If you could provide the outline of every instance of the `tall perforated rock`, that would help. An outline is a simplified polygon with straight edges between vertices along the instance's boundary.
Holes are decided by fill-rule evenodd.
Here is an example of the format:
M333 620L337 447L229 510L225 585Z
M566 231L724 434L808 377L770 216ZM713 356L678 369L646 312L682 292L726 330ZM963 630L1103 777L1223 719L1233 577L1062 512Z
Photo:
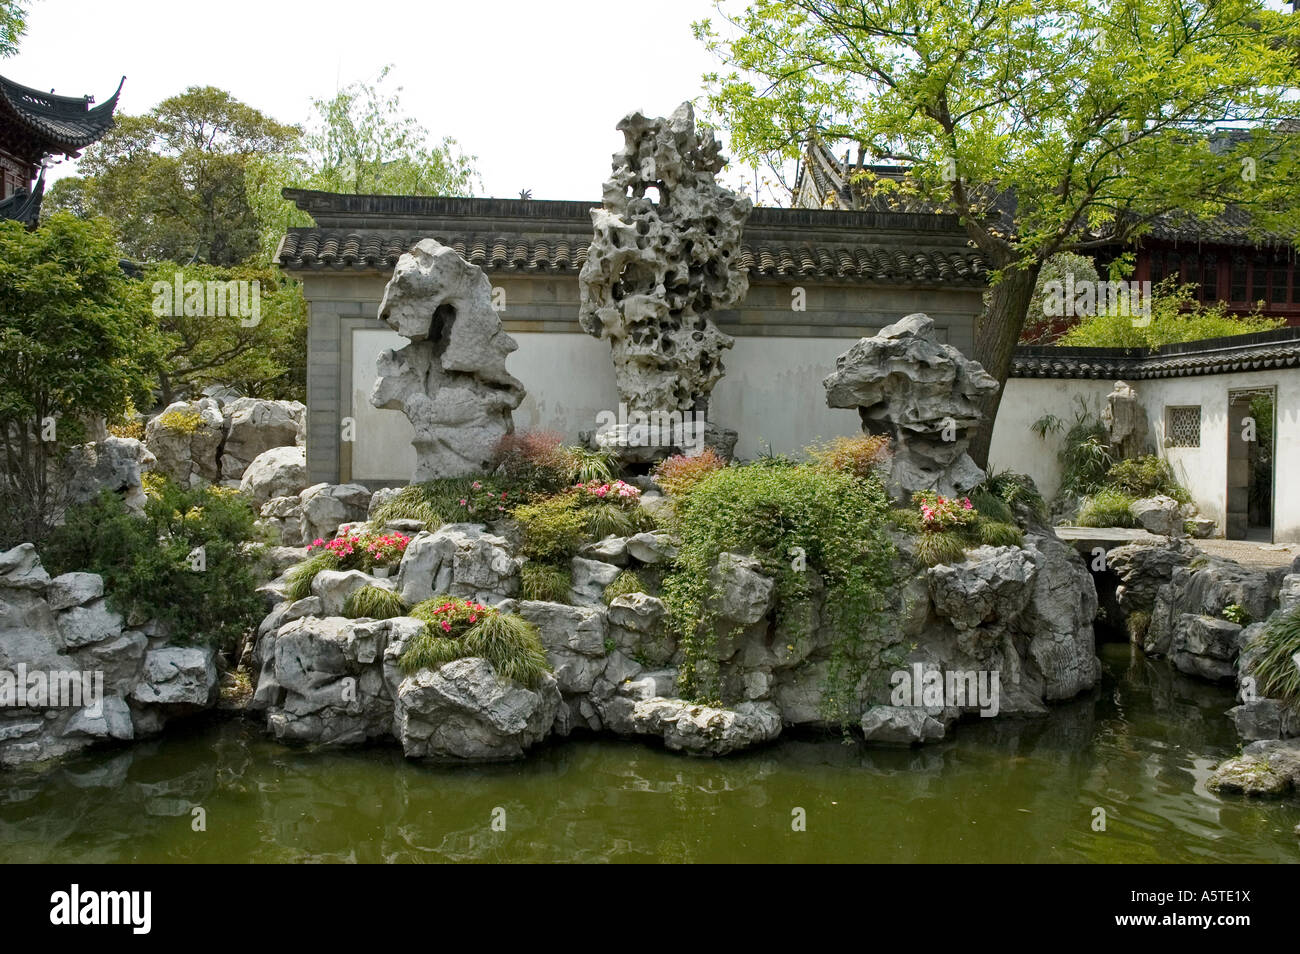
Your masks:
M837 359L836 370L823 381L829 408L858 408L864 432L891 436L894 452L890 477L891 492L900 497L918 490L932 489L942 494L960 493L978 484L985 476L967 453L971 430L985 421L978 405L981 398L997 390L998 384L979 363L965 357L959 350L937 339L932 318L917 312L883 329L875 337L863 338Z
M710 130L696 130L691 103L683 103L667 118L650 119L634 111L616 126L625 136L625 147L613 156L613 176L604 184L603 207L591 210L594 234L580 277L580 324L587 333L610 341L619 395L630 410L663 412L705 410L710 392L723 373L722 354L734 341L717 329L710 314L740 300L748 290L748 276L738 263L742 231L753 204L718 184L714 177L726 162Z
M1106 405L1102 411L1102 420L1107 429L1110 442L1119 459L1127 459L1137 457L1149 451L1148 421L1135 389L1123 381L1117 381L1106 399Z
M524 398L524 386L506 371L506 357L517 348L491 304L491 286L483 271L433 239L423 239L399 259L380 306L379 317L411 343L399 349L383 351L377 361L379 375L369 399L378 408L401 410L412 423L417 460L413 482L487 471L498 441L513 430L512 412Z

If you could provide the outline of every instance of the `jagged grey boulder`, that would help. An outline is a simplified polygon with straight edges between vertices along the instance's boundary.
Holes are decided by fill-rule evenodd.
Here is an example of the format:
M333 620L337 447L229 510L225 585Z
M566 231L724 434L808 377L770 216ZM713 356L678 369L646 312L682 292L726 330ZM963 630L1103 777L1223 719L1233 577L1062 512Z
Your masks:
M670 414L705 408L711 391L724 372L722 353L735 343L715 326L711 313L741 300L748 289L748 273L739 265L742 232L753 203L716 183L715 177L726 161L711 130L697 130L692 105L687 101L666 118L648 118L637 111L624 117L617 127L624 137L624 147L613 156L613 173L604 186L602 207L591 211L594 233L579 279L579 323L586 333L610 342L619 398L631 412ZM599 439L615 444L638 442L616 428Z
M931 601L937 613L951 621L958 630L969 630L982 625L1012 622L1019 617L1031 598L1038 568L1025 550L1017 547L997 547L983 546L967 551L967 560L955 565L943 564L930 568L928 575Z
M146 500L141 481L142 472L153 469L158 461L143 442L130 438L108 437L100 441L76 446L70 449L66 461L69 474L67 492L71 504L94 500L102 490L109 490L122 498L127 507L138 513L142 511Z
M219 402L207 397L192 402L182 401L172 403L146 424L145 443L156 459L155 469L165 474L183 486L220 481L220 450L225 437L225 422Z
M0 587L44 592L52 580L42 564L35 546L30 543L22 543L0 554Z
M85 605L104 595L104 580L99 574L80 572L70 572L51 579L45 595L51 609L56 611Z
M149 650L145 655L142 681L131 691L131 699L142 704L186 709L208 707L214 702L217 693L218 679L214 648L206 647L163 647Z
M1177 626L1171 652L1171 660L1180 671L1214 681L1230 679L1235 675L1234 661L1239 651L1239 637L1243 627L1231 621L1201 614L1184 614Z
M1143 528L1154 534L1171 537L1181 534L1183 520L1180 504L1168 496L1158 495L1153 497L1139 499L1130 505L1130 511Z
M343 525L366 520L371 494L363 484L333 484L323 483L304 489L299 497L303 542L309 545L317 539L332 540Z
M1134 388L1123 381L1117 381L1106 399L1106 405L1102 410L1101 420L1107 429L1110 444L1114 449L1118 459L1128 459L1140 456L1148 451L1149 445L1148 435L1149 429L1146 414Z
M774 604L775 581L762 573L762 566L755 557L724 552L719 555L711 577L715 595L714 608L721 620L745 626L756 623L770 612Z
M1211 791L1266 797L1286 795L1300 790L1300 740L1260 740L1245 746L1240 756L1230 759L1219 765L1206 784Z
M941 740L946 732L942 707L936 708L876 705L863 714L860 725L867 742L890 745L911 745Z
M433 532L421 531L408 544L396 578L397 590L406 602L413 605L438 594L475 599L485 603L496 603L516 595L519 587L519 569L524 560L511 554L507 539L491 533L481 524L447 524Z
M937 340L932 319L920 312L905 317L869 338L863 338L836 359L836 370L823 380L829 408L857 408L866 433L888 435L893 442L889 489L897 497L928 488L947 495L963 492L983 481L984 475L967 453L971 430L985 421L979 402L997 390L998 384L978 363L967 358L957 348Z
M667 531L648 531L626 538L626 550L629 556L641 563L650 564L666 563L676 558L678 551L677 543Z
M505 331L493 305L491 286L483 270L433 239L423 239L400 258L380 304L379 317L411 343L397 350L386 350L378 357L378 377L369 399L378 408L401 410L412 424L417 462L411 481L415 482L487 471L500 440L513 431L512 412L524 398L524 386L506 371L506 358L518 345Z
M251 498L256 504L261 505L273 498L296 496L307 487L307 470L304 447L277 447L266 451L256 457L245 470L241 479L240 490Z
M520 601L517 611L520 615L537 626L541 640L554 671L558 687L565 694L588 693L606 667L606 614L599 609L536 601Z
M306 409L300 402L257 399L244 397L227 403L222 408L226 434L220 457L220 476L227 480L240 480L249 464L263 453L273 448L299 446L304 442Z
M666 609L662 601L645 593L632 593L615 598L609 605L607 615L610 635L617 649L650 667L665 666L674 656L677 642L664 624Z
M395 729L407 757L482 761L518 758L551 733L562 698L554 676L545 672L533 690L511 680L500 679L488 660L471 656L448 663L437 670L423 669L404 679L397 690L395 704Z
M582 605L592 606L602 604L604 589L616 579L621 571L617 565L575 556L571 561L571 570L572 584L571 593L575 603Z

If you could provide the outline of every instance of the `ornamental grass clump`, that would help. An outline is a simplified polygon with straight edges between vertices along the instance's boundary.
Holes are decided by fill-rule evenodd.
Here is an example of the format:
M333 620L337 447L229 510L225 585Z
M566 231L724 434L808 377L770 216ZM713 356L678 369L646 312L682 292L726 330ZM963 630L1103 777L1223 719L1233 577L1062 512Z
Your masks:
M379 620L388 619L406 615L409 607L399 594L389 589L372 585L367 585L351 592L344 602L343 615L350 618L367 618Z
M1106 486L1134 498L1142 498L1160 495L1168 496L1183 505L1191 502L1190 493L1178 482L1168 461L1153 455L1145 455L1135 458L1122 460L1112 466L1106 476Z
M286 599L297 602L310 596L314 579L321 572L328 570L337 570L341 567L338 558L332 551L324 550L289 569L286 574Z
M522 534L522 552L531 559L541 562L558 563L573 556L582 545L613 535L626 536L655 528L655 520L640 504L640 490L617 479L611 482L593 481L576 484L553 496L541 498L515 508L511 515L519 524Z
M718 636L713 571L722 552L753 554L775 581L776 621L799 638L809 636L808 603L815 595L812 570L823 580L825 631L834 634L826 691L828 718L844 719L852 705L852 692L862 675L877 667L888 635L886 618L895 581L896 551L888 536L889 499L878 477L864 478L806 463L787 467L743 466L719 469L699 482L679 502L674 527L680 540L679 553L662 585L662 598L668 610L667 623L685 654L678 681L685 697L703 702L721 700L716 654Z
M1252 653L1258 653L1253 666L1253 672L1257 680L1257 688L1264 697L1281 700L1300 710L1300 606L1287 612L1274 614L1267 622L1262 632L1254 637L1249 647Z
M970 497L947 497L931 491L919 491L912 494L913 507L893 510L890 518L897 528L916 534L915 551L918 559L926 566L957 563L965 559L965 549L980 546L1022 546L1024 533L1015 523L1011 508L1005 501L986 490ZM975 506L974 499L980 499L988 505L992 515L986 515Z
M572 573L570 568L529 561L522 566L520 572L522 597L527 600L561 603L569 604L572 585Z
M1131 528L1136 526L1137 522L1131 510L1135 498L1120 491L1109 488L1103 488L1085 500L1077 518L1078 525L1088 527L1114 527Z
M645 585L639 576L632 570L623 570L611 583L606 586L603 592L603 600L607 606L621 596L647 592Z
M480 657L490 662L499 677L534 687L543 673L551 670L536 626L518 615L505 613L475 601L446 596L436 596L418 604L410 611L410 615L425 622L424 631L411 639L399 661L402 672L409 674L424 668L435 669L459 658Z
M444 478L404 487L373 514L373 521L378 524L400 519L422 521L431 532L444 524L461 522L484 523L502 519L521 496L518 492L512 492L502 480L489 476L479 478L469 477Z

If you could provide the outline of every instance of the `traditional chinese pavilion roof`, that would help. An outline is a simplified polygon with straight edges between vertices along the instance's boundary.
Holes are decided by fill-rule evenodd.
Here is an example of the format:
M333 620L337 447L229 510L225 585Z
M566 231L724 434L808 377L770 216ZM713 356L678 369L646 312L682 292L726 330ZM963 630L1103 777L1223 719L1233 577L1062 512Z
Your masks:
M105 102L91 107L91 97L67 97L39 91L0 76L0 120L17 128L43 147L45 154L59 153L72 155L101 138L113 125L113 116L125 78L111 97Z

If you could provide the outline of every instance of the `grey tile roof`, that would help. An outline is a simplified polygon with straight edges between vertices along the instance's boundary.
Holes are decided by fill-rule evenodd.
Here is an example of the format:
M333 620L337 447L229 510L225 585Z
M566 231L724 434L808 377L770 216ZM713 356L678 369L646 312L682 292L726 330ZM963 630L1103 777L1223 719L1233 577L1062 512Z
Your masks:
M489 271L550 272L577 272L585 262L590 236L535 237L508 233L486 234L440 233L436 231L403 232L290 229L278 251L279 264L286 269L392 269L401 255L422 238L431 237L453 248L469 261ZM742 245L738 262L754 278L828 278L884 283L983 284L987 278L982 258L972 250L929 248L903 248L874 244L837 244L758 241Z
M1163 346L1153 351L1138 349L1049 347L1019 347L1013 356L1011 376L1022 378L1065 378L1138 380L1300 367L1300 326L1265 332Z
M92 108L88 98L63 96L42 92L25 86L0 76L0 113L19 126L69 151L79 150L101 138L113 126L113 117L125 78L120 82L117 90L107 101Z
M318 226L289 229L276 254L281 266L289 270L390 270L405 251L422 238L432 237L489 271L575 273L583 266L592 233L590 212L599 202L433 197L349 196L286 189L285 194L313 216ZM757 208L750 217L738 261L754 279L816 279L879 283L979 286L987 282L985 263L952 217L928 214Z

